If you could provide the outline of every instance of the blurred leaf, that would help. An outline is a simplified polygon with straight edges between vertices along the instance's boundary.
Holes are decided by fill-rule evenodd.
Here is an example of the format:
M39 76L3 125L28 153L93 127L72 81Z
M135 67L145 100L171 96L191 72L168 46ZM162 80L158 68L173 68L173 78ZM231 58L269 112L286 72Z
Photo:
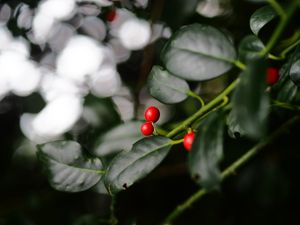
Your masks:
M232 103L233 105L232 113L240 127L241 130L244 130L245 134L250 137L255 139L259 138L264 135L266 129L266 125L269 108L269 97L266 92L267 85L266 82L266 72L267 66L265 60L260 58L252 59L247 66L246 70L241 73L240 77L240 81L234 92Z
M107 128L117 124L120 122L120 117L116 110L112 101L108 98L104 99L100 99L96 97L90 95L86 98L85 102L85 106L92 110L96 116L96 118L93 118L92 115L86 115L85 119L88 120L89 124L97 129L104 130L108 129Z
M143 137L140 131L140 127L142 123L139 121L133 121L122 124L121 124L113 128L101 136L100 137L96 142L95 149L94 147L93 152L96 156L103 157L109 155L114 154L122 150L130 150L132 146L135 142Z
M134 183L140 179L144 177L154 169L167 155L171 147L171 140L167 138L159 136L151 136L143 139L135 143L131 151L126 151L122 152L113 159L111 163L105 176L105 182L108 189L111 193L115 193L128 188Z
M188 84L185 80L179 78L172 75L167 71L164 71L161 67L157 66L154 66L151 71L148 78L148 86L150 94L155 98L161 102L167 104L171 104L178 103L184 100L188 97L186 93L190 91Z
M265 6L261 8L260 8L253 13L250 19L250 27L252 31L255 35L258 35L259 31L268 23L276 17L277 15L276 11L270 6Z
M177 30L188 18L194 14L195 14L197 5L200 0L183 0L185 1L179 0L173 0L171 1L158 1L159 5L158 7L163 7L164 11L162 16L161 21L163 21L174 30Z
M190 80L197 80L199 81L211 79L219 76L225 73L232 67L232 63L236 58L236 53L233 45L228 37L223 33L217 29L211 26L200 24L194 24L185 26L176 32L163 49L161 56L165 66L171 73L182 78Z
M81 147L77 142L71 141L57 141L38 146L38 153L37 151L38 158L42 163L44 168L47 172L50 184L54 188L60 191L73 192L78 192L86 190L90 188L96 184L101 178L104 172L102 169L102 164L99 158L91 158L86 155L83 151Z
M218 166L219 161L223 158L223 144L224 122L223 113L217 112L210 115L198 129L195 140L192 147L188 160L189 169L192 177L197 183L202 185L204 188L209 189L215 188L221 181L221 175Z
M250 59L257 57L258 54L264 47L263 43L254 35L248 35L242 40L239 46L239 59L244 62L246 62Z
M226 122L228 126L228 135L233 138L237 138L244 135L245 131L242 129L237 121L235 116L232 110L228 115L227 118Z

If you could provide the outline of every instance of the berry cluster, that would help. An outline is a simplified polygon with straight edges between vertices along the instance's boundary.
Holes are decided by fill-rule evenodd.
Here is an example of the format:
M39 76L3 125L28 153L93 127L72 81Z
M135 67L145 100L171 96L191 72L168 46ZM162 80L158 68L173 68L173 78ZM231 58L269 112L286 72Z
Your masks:
M146 136L152 135L154 131L154 128L153 123L157 122L160 116L160 112L159 109L153 106L151 106L147 108L144 114L144 119L145 117L146 122L141 125L141 133ZM191 148L195 137L195 133L191 130L186 134L185 135L183 141L183 145L186 150L189 151L190 151Z
M160 116L160 110L153 106L151 106L147 108L144 114L146 121L141 127L141 133L146 136L152 135L154 131L154 128L153 123L157 122Z

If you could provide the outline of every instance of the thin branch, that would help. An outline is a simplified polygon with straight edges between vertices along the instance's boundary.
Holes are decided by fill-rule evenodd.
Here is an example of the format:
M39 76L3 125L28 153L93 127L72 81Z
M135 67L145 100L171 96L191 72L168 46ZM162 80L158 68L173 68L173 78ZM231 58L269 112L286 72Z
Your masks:
M237 160L224 170L221 174L222 181L230 176L235 174L237 169L238 170L248 162L265 147L283 134L288 131L290 127L300 120L300 116L296 116L289 120L281 126L274 132L266 138L264 139L256 145L243 155ZM189 208L196 202L200 200L205 195L211 191L206 189L205 189L201 189L195 193L185 201L179 205L169 214L165 220L164 225L170 225Z

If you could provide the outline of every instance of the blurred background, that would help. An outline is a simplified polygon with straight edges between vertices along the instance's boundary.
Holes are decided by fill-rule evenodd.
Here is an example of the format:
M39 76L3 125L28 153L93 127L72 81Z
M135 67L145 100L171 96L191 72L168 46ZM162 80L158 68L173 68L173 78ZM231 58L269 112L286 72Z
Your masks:
M90 225L103 224L100 219L109 217L110 197L99 187L80 193L67 193L59 192L51 188L43 171L36 159L36 144L63 138L76 140L82 144L89 153L103 157L105 164L121 148L129 146L140 137L139 128L145 106L156 105L161 109L162 117L159 122L162 126L169 121L178 121L197 110L197 103L190 99L173 107L159 103L149 95L145 86L148 74L154 64L160 64L159 54L164 44L173 32L185 24L198 23L210 24L230 32L236 46L245 35L251 33L249 26L249 18L254 11L265 4L258 1L226 0L126 0L122 1L96 0L92 1L58 0L39 1L33 0L0 0L0 182L0 225ZM189 225L208 224L281 225L298 224L300 189L299 175L300 159L298 136L300 129L295 125L290 132L272 144L234 176L224 182L221 191L210 194L196 204L179 219L176 224ZM199 188L189 177L186 165L187 154L181 147L177 147L149 176L126 191L119 194L116 209L116 214L121 224L132 224L150 225L159 224L169 212ZM225 137L225 158L221 166L226 167L254 144L248 140L240 139L238 141ZM202 83L190 82L191 87L209 100L225 87L230 77L225 75L220 78ZM125 123L131 123L130 127L125 127L121 133L132 132L131 139L110 148L111 139L107 141L104 134ZM275 127L291 115L278 113L271 118L270 129Z

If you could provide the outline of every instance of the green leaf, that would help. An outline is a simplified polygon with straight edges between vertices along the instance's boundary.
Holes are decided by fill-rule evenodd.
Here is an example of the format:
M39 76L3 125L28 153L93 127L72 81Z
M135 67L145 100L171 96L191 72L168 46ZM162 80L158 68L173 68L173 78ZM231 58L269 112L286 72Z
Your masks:
M300 86L300 46L299 44L295 51L292 55L289 61L290 66L289 71L288 70L291 80L298 86Z
M171 147L171 140L167 138L159 136L151 136L143 139L135 143L131 151L126 151L122 152L113 159L111 163L105 176L105 181L107 188L111 193L115 193L128 188L134 183L140 179L144 177L149 173L165 158L169 151Z
M250 137L255 139L259 138L264 135L266 128L267 117L269 110L269 97L266 92L267 85L266 82L266 72L267 66L265 60L260 58L252 59L247 66L247 68L240 76L240 81L238 85L235 90L232 102L233 106L232 113L240 127L241 130L244 130L245 134Z
M226 122L228 127L228 135L233 138L237 138L241 136L244 136L245 131L241 128L240 124L237 121L237 119L234 114L232 110L228 115L227 118Z
M278 82L274 85L272 89L277 92L276 100L283 102L289 103L293 102L296 98L298 90L297 81L297 68L298 62L300 59L300 46L298 46L294 52L288 59L286 63L281 67L280 72L280 78Z
M239 46L239 59L244 62L246 62L251 59L257 57L258 53L264 48L264 44L254 35L248 35L242 40Z
M252 15L250 19L250 27L252 31L255 35L258 35L259 31L268 23L276 17L277 15L276 11L270 6L265 6L255 11Z
M223 113L217 112L210 115L209 116L199 128L188 159L188 164L191 175L194 180L205 188L208 189L216 188L221 180L221 175L218 166L219 161L223 158L223 140L224 126Z
M173 35L163 50L161 56L165 66L172 74L188 80L195 80L199 81L211 79L219 76L231 69L233 63L236 58L236 53L233 45L230 39L223 33L219 30L209 25L197 24L184 26Z
M99 158L90 158L86 156L81 147L77 142L71 141L55 141L57 142L52 142L41 145L38 146L38 150L37 154L38 158L42 163L44 168L47 172L49 181L52 187L60 191L71 192L78 192L86 190L90 188L96 184L101 178L104 172L102 169L102 164Z
M151 71L148 78L148 88L151 95L158 100L163 103L167 104L171 104L178 103L184 100L188 97L187 94L190 90L188 84L185 80L179 78L172 75L167 71L164 71L161 67L157 66L154 66Z
M290 77L293 82L298 86L300 86L300 59L299 59L293 63L290 69Z
M92 190L96 192L96 193L108 195L109 193L105 185L104 180L105 179L101 179L97 184L93 186Z
M143 137L140 131L140 127L142 123L139 121L132 121L122 124L121 124L113 128L100 137L97 141L94 149L93 150L93 154L99 157L102 157L117 153L122 150L128 150L132 148L132 146L135 142Z

